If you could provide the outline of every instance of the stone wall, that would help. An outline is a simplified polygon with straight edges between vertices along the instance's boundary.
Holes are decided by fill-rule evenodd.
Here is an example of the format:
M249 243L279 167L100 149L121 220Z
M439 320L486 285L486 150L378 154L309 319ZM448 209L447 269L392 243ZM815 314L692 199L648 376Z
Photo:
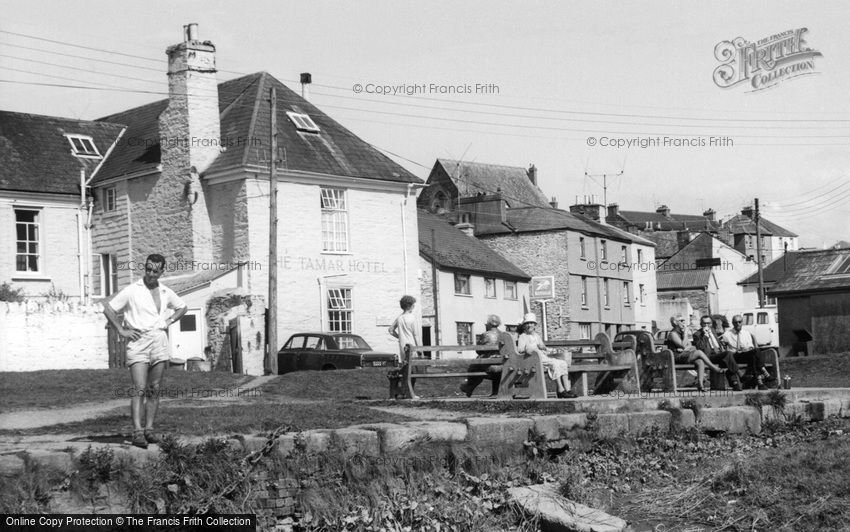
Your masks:
M265 347L265 300L262 296L249 295L240 290L231 290L227 289L213 294L208 301L206 309L207 329L207 344L211 349L210 357L211 367L218 370L233 371L233 356L229 329L233 320L237 321L241 331L242 373L261 375L265 372L263 362Z
M0 371L29 371L55 369L108 369L108 356L106 320L101 305L81 306L74 302L42 302L30 300L24 303L0 303Z

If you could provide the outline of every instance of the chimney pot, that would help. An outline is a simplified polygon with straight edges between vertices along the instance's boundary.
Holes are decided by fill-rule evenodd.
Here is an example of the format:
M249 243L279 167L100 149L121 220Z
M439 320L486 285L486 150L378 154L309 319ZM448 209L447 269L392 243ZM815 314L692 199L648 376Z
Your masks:
M198 23L191 23L184 27L186 28L185 40L190 42L198 40Z
M553 196L552 198L551 196L550 206L555 209L559 208L558 207L558 205L557 198Z
M529 169L528 167L527 173L528 177L532 184L536 186L537 184L537 170L534 164L530 164Z

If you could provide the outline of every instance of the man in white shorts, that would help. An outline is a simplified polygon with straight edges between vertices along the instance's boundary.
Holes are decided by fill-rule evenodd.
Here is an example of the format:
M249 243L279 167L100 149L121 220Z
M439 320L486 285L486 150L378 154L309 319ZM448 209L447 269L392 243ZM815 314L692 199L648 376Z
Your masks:
M133 385L131 401L131 410L134 426L133 445L144 448L150 443L158 443L161 438L152 430L159 403L159 391L164 371L170 358L170 352L167 334L168 327L180 319L187 312L187 305L173 291L157 281L165 269L165 258L158 254L151 254L146 259L144 275L142 279L126 287L115 295L104 308L104 315L126 341L126 364L130 369ZM124 312L123 324L118 317L119 312ZM142 412L143 406L145 415L144 428L142 424ZM175 312L166 317L169 308Z

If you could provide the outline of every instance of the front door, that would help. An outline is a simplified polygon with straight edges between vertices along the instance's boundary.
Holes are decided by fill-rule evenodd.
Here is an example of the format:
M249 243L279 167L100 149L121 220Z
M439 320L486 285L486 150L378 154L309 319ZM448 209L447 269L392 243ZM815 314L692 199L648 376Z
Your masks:
M170 327L169 331L172 348L172 359L177 359L185 361L191 359L204 359L204 352L203 315L201 309L189 309L185 315L176 323Z

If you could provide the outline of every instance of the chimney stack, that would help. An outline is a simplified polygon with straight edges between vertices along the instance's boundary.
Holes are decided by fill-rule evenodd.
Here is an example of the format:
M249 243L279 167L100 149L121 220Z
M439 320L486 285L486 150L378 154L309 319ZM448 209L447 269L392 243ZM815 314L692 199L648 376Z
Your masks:
M554 197L551 197L550 205L553 209L557 209L558 207L558 203L556 197L552 196Z
M529 169L528 167L527 174L529 179L533 185L537 186L537 170L534 164L530 164Z
M200 177L221 153L221 139L218 88L216 76L215 47L210 41L199 41L198 24L192 23L183 27L183 42L167 47L169 96L167 106L161 113L158 120L160 148L161 173L148 196L161 210L152 230L168 237L163 240L169 243L168 248L157 247L146 252L161 252L167 257L179 256L183 260L212 261L212 233L205 198L205 186Z
M309 100L309 86L312 82L312 77L310 73L300 73L300 80L302 89L302 93L301 95L304 100Z
M612 203L608 205L607 210L607 216L613 218L619 216L619 207L617 203Z
M666 218L670 219L670 209L667 205L662 205L656 209L656 213L660 214Z
M749 205L742 209L741 213L751 219L755 218L754 217L754 211L753 206Z
M710 208L709 209L703 212L703 216L709 220L710 221L715 221L715 217L716 213L717 212Z

